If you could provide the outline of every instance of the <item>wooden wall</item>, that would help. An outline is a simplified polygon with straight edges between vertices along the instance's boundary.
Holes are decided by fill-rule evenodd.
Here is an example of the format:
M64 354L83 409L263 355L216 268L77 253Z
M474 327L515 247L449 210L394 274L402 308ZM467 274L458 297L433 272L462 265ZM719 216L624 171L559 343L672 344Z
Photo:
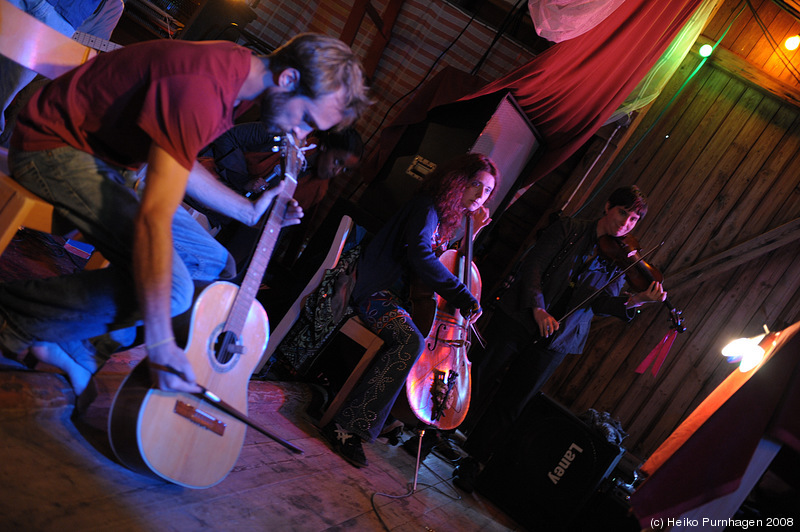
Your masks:
M733 368L718 352L730 338L760 333L763 323L775 330L800 319L800 247L796 220L800 214L800 126L798 86L747 8L737 17L739 1L724 1L699 42L716 42L731 26L716 53L670 104L671 99L701 60L693 50L657 100L628 126L608 125L558 170L536 184L501 217L492 234L492 241L477 258L484 278L484 295L498 285L516 257L535 241L536 231L586 177L577 197L588 202L579 216L598 217L605 197L619 184L637 183L650 197L650 211L635 232L645 249L665 241L650 261L664 271L671 302L684 311L688 331L679 336L658 376L636 374L633 370L670 329L666 311L659 305L648 306L629 327L610 319L597 319L585 353L568 359L545 387L547 393L577 413L591 407L617 416L630 434L624 445L644 460L682 420ZM366 138L401 111L400 97L417 83L470 17L440 0L434 2L406 1L373 81L377 103L360 125ZM308 29L338 35L348 11L318 0L262 2L254 29L264 37L285 36ZM466 70L479 59L493 32L475 24L433 71L448 63ZM487 79L519 66L532 56L525 48L503 38L481 73ZM766 0L751 0L777 42L800 30L796 21ZM354 49L365 49L372 30L367 23L355 41Z
M759 334L764 323L773 331L800 320L800 187L800 108L730 73L732 59L707 61L671 104L672 98L701 61L694 50L644 117L615 162L625 160L617 170L602 176L598 196L582 214L600 214L602 199L618 185L636 183L649 195L650 211L634 232L645 250L664 242L650 261L664 272L671 302L683 310L688 329L676 341L658 376L633 371L669 330L666 310L652 304L629 327L608 318L596 321L585 354L568 359L544 390L576 412L591 408L612 413L631 434L624 444L636 455L645 459L674 429L735 367L727 363L719 351L730 339ZM790 86L798 83L771 61L752 19L741 14L721 45L741 51L762 70L759 74L774 75ZM717 40L731 20L733 3L724 5L705 33L706 40ZM766 1L763 11L774 14L768 23L783 28L780 38L799 32L797 22L784 14L775 12ZM739 61L739 67L751 69L753 65Z

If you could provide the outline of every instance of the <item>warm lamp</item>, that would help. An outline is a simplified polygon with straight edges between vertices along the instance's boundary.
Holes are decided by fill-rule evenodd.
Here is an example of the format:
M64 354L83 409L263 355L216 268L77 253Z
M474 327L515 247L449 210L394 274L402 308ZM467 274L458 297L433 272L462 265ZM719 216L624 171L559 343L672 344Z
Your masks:
M744 372L751 370L759 365L763 359L766 350L759 345L769 331L766 325L764 326L765 333L749 338L740 338L731 342L722 349L722 353L727 359L729 363L740 363L739 371Z
M800 35L795 35L786 39L784 46L789 50L796 50L800 44Z

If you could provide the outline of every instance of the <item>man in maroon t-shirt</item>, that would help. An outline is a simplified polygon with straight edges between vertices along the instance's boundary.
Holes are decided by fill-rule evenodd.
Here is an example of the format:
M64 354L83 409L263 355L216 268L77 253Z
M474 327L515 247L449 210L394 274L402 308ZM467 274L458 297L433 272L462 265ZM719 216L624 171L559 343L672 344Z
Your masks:
M222 185L195 161L199 150L233 125L233 111L241 101L261 98L262 119L302 140L311 130L351 124L368 105L362 68L351 50L339 40L316 34L301 34L267 56L257 56L246 48L227 42L149 41L104 54L56 79L35 94L19 117L8 155L12 174L19 183L53 204L58 212L70 221L112 262L110 268L31 282L0 284L0 347L18 357L27 352L64 370L78 395L88 388L91 376L115 348L131 345L136 324L143 324L148 355L153 367L168 366L185 376L153 370L153 379L162 390L199 391L190 363L175 341L170 318L189 309L196 280L213 280L230 274L229 254L179 207L185 194L234 219L252 225L262 216L281 186L253 202ZM146 163L145 186L135 187L132 173ZM295 205L285 223L298 223L303 211Z

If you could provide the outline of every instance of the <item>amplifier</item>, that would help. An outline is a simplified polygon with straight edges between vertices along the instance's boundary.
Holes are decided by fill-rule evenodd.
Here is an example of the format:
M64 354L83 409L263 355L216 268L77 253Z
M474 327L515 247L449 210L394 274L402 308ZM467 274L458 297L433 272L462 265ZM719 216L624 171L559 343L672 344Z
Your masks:
M519 187L518 183L522 170L542 146L539 134L509 92L498 92L473 99L451 103L431 109L424 121L408 127L394 148L389 158L359 199L359 206L384 222L418 190L425 177L439 165L458 155L469 153L482 153L493 159L502 175L493 198L486 206L496 219L511 200Z
M507 442L494 455L478 479L477 490L522 525L530 529L553 530L565 530L594 493L600 483L614 468L624 452L622 448L607 441L560 404L539 393L530 402L511 431Z

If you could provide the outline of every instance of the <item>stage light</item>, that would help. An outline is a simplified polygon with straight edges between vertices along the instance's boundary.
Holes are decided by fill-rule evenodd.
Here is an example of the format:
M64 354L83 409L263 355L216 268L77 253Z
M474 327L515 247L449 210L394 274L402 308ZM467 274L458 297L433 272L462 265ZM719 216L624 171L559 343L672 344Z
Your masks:
M699 52L700 56L705 58L710 56L713 51L713 47L709 44L705 44L700 47Z
M787 38L784 45L789 50L796 50L800 44L800 35L794 35L794 36Z
M749 338L740 338L729 343L722 349L722 353L727 359L728 363L740 363L739 370L742 372L747 372L758 366L764 358L765 350L759 345L764 338L769 332L768 328L764 324L764 334L759 335Z

